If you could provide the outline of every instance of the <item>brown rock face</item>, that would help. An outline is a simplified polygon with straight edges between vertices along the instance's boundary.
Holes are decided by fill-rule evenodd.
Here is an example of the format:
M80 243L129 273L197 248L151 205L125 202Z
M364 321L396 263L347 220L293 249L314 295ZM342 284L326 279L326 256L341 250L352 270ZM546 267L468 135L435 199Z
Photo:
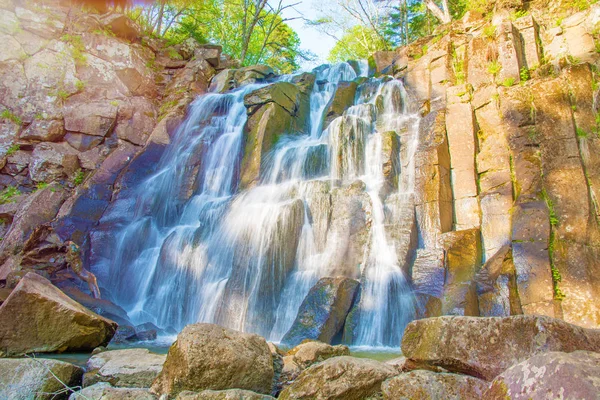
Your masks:
M600 374L600 353L585 351L576 351L571 353L551 352L534 356L506 370L493 381L490 387L484 394L483 399L488 400L523 399L561 398L570 399L595 399L600 391L600 384L597 379Z
M553 318L537 316L515 316L503 318L441 317L414 321L406 328L402 342L402 351L405 356L414 361L442 367L452 372L463 373L490 381L511 366L535 355L552 351L572 352L578 350L600 351L600 331L581 328Z
M172 397L185 390L200 391L207 389L216 390L222 390L232 388L245 389L264 394L270 393L274 373L271 353L265 340L257 335L242 333L210 324L195 324L187 326L178 336L178 340L171 346L162 371L152 385L152 391L157 394L167 394Z
M381 391L381 385L384 380L397 374L396 370L391 366L372 360L362 359L351 357L343 356L329 359L321 363L312 366L301 373L297 380L280 394L279 399L283 400L300 399L315 399L322 400L326 399L353 400L364 399L377 394Z
M318 340L329 344L336 334L341 330L358 288L359 282L348 278L338 277L340 278L323 278L313 286L301 305L293 325L283 338L282 343L292 346L296 345L306 339Z
M0 356L15 356L35 352L89 351L99 346L106 346L117 329L117 324L94 313L75 302L51 284L48 280L33 273L27 273L0 308Z
M437 399L459 400L468 399L481 399L484 391L488 388L488 383L483 380L468 376L448 373L438 373L430 371L414 371L401 374L385 381L382 386L383 398L392 400L407 399L438 400Z
M478 310L475 285L473 279L481 266L482 253L481 246L481 235L479 229L469 229L471 230L448 232L443 234L442 238L445 255L446 270L444 298L442 304L442 313L445 315L467 315L476 316L479 314Z

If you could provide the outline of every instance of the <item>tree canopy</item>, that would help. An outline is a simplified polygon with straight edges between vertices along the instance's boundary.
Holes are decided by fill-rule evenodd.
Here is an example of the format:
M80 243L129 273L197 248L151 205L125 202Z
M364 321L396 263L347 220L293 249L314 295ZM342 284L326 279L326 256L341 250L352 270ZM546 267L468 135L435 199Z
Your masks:
M156 3L134 9L131 13L133 18L145 25L149 33L165 38L173 43L179 43L189 38L193 38L200 43L214 43L222 46L224 52L239 60L242 65L267 64L281 73L289 73L298 69L300 59L310 57L310 53L301 50L299 36L286 22L291 19L283 17L283 11L294 4L284 5L282 0L276 2L264 0L162 0Z

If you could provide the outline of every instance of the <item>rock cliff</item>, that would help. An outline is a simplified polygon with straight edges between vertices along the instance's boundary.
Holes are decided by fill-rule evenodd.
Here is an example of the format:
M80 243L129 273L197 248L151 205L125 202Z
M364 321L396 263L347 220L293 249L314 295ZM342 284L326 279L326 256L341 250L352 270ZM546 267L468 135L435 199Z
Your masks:
M369 61L370 72L384 80L394 78L403 82L414 109L421 117L414 160L406 160L402 136L388 133L384 144L386 187L381 194L386 206L385 225L416 298L417 318L445 315L496 316L539 314L560 318L583 327L600 328L600 242L598 197L600 188L600 115L597 108L598 84L600 5L559 19L559 8L548 14L534 2L515 2L484 15L470 12L463 19L441 27L431 36L392 52L377 52ZM86 266L109 266L116 244L111 232L123 227L133 213L132 189L156 170L195 96L208 92L223 93L258 82L274 81L275 73L266 66L239 68L215 46L201 46L188 41L176 46L144 36L133 22L121 14L91 14L59 2L32 2L1 1L0 38L6 49L0 54L0 196L3 240L0 244L0 278L10 290L25 272L34 270L65 287L74 278L65 267L63 242L71 239L81 245ZM259 88L243 98L247 116L243 154L235 163L241 190L256 186L264 177L271 150L276 147L282 133L306 133L310 94L315 82L315 73L304 73ZM325 181L310 183L308 200L318 248L327 248L328 238L346 236L347 242L328 266L328 275L356 279L373 220L371 201L360 181L339 188ZM324 115L323 128L338 123L336 140L363 149L352 115L345 114L355 98L371 90L362 77L340 84ZM290 203L274 233L287 239L267 250L283 265L267 284L281 292L284 276L292 270L303 219L302 204ZM183 205L202 184L197 176L206 161L206 149L201 141L183 167L185 182L173 195ZM415 161L415 196L398 211L393 191L400 171L411 161ZM245 280L245 258L238 254L225 292L234 295ZM238 306L232 303L218 313L226 321ZM258 326L275 321L267 314L252 322ZM93 271L105 280L110 279L108 268ZM381 104L371 104L361 112L376 113ZM340 150L339 161L353 157L350 150ZM340 162L339 178L352 172ZM309 168L322 168L315 155ZM265 301L264 310L275 307Z

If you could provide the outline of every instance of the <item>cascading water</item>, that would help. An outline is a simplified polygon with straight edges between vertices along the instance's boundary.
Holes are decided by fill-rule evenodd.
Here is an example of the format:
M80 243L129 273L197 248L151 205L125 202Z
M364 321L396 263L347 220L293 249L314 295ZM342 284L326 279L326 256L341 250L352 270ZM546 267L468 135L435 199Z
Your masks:
M239 330L255 332L278 342L289 329L305 296L319 279L333 273L331 265L339 261L339 246L352 240L342 228L330 233L328 218L316 218L319 209L327 209L330 191L346 187L356 181L363 181L369 205L368 238L363 245L359 270L347 269L362 282L356 307L352 344L370 346L397 346L405 324L413 318L413 301L395 246L387 231L386 214L395 212L392 208L411 201L414 182L414 154L417 141L418 117L407 113L404 89L399 81L367 79L359 86L354 105L324 128L324 115L341 81L352 81L358 76L348 63L317 68L316 82L310 97L310 122L301 134L283 136L266 158L258 186L238 191L239 171L243 155L244 129L247 118L244 96L267 84L252 84L227 94L207 94L197 99L190 108L190 113L161 160L158 171L130 195L137 198L134 218L118 235L118 245L107 282L100 282L110 290L116 302L125 308L134 322L152 321L160 326L180 329L188 323L213 322ZM390 193L384 170L384 138L391 130L399 139L404 151L393 154L402 168ZM384 200L392 196L397 200L389 204Z

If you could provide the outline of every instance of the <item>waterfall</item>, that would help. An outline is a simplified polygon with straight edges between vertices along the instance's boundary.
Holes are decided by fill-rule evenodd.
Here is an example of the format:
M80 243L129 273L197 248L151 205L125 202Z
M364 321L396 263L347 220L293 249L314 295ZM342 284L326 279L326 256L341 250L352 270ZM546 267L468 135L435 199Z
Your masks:
M209 93L192 102L186 121L180 126L160 162L156 173L138 186L129 196L135 199L135 215L128 225L115 234L118 243L107 280L102 282L117 303L125 308L135 323L150 321L160 326L180 330L188 323L211 322L239 330L257 333L278 342L291 327L301 304L311 288L320 278L340 274L360 279L361 287L355 310L353 344L369 346L397 346L404 327L414 316L412 296L396 246L388 231L388 217L411 204L414 187L414 154L416 150L419 118L407 112L407 96L399 80L360 78L353 106L324 127L325 114L340 83L352 81L367 74L368 66L360 62L358 74L348 63L317 67L314 87L311 93L309 122L301 133L281 137L265 158L258 185L244 190L238 189L247 117L244 96L268 84L251 84L226 94ZM354 223L335 220L342 212L335 213L334 194L355 186L358 181L365 189L350 199L363 207L362 244L357 244ZM358 268L344 264L343 251L356 255ZM387 163L400 166L391 184ZM402 151L389 152L388 139L402 146ZM279 80L291 82L294 76L285 76Z

